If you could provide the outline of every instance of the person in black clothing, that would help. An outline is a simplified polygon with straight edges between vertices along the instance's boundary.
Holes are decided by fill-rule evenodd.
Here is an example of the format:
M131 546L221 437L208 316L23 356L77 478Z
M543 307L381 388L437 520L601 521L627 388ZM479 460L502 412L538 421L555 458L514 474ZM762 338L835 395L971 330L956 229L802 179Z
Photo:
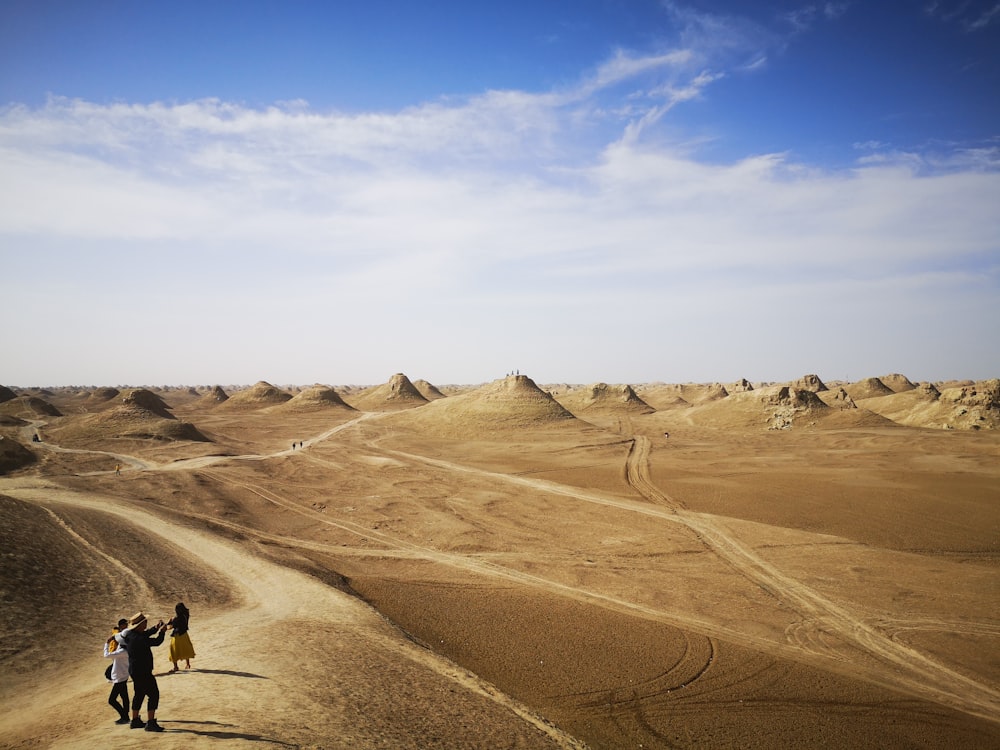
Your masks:
M129 656L129 673L133 681L134 694L132 702L132 716L130 727L134 729L144 727L145 731L158 732L164 731L156 721L155 716L159 701L159 692L157 683L153 673L153 656L151 648L162 644L166 633L166 625L161 619L155 627L148 631L146 616L140 611L129 620L129 627L115 637L125 648ZM143 700L148 698L147 707L148 722L142 722L139 715Z

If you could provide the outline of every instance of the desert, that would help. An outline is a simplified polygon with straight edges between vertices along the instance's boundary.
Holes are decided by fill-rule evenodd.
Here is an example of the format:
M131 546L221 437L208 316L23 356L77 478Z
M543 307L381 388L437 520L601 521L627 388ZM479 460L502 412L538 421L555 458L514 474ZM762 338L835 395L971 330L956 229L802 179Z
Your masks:
M377 385L281 384L0 387L0 493L4 646L0 690L0 747L186 747L337 748L776 748L803 747L996 748L1000 742L1000 380L919 382L897 373L840 383L809 373L778 383L539 384L518 372L473 386L432 383L398 372ZM101 648L116 620L142 610L154 621L170 617L178 601L191 609L192 668L170 673L166 644L154 649L163 733L156 737L114 724Z

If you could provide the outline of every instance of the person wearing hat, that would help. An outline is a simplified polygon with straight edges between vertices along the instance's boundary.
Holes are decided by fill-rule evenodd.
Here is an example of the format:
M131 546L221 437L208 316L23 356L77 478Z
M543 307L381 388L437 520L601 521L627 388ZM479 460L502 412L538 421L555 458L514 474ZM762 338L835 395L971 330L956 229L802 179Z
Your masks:
M129 676L129 657L124 648L119 646L115 636L127 628L128 620L120 619L104 646L104 657L113 660L105 674L107 678L113 685L107 702L118 711L120 717L116 724L125 724L130 723L128 712L130 703L127 683Z
M140 611L129 620L129 627L115 637L128 653L129 659L129 674L133 681L134 694L132 702L132 717L130 725L132 729L142 728L151 732L163 732L162 727L156 722L155 715L159 700L159 690L153 671L153 656L151 648L163 644L167 625L161 620L151 630L147 630L147 617ZM144 723L139 717L143 699L147 699L147 711L148 721Z

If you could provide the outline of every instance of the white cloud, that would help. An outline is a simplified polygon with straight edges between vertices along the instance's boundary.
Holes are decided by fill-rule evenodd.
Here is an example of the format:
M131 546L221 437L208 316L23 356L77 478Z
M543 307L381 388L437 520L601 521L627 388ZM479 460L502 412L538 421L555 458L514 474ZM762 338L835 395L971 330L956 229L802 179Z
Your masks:
M380 382L398 369L448 382L477 381L503 373L488 369L498 354L532 353L521 369L543 380L720 379L720 352L737 353L747 364L731 375L776 379L819 369L800 352L775 360L749 345L744 323L781 326L780 337L804 338L818 321L861 327L864 320L849 309L858 296L873 310L882 295L895 311L887 351L911 357L910 347L927 347L905 332L905 321L964 311L978 315L958 338L984 336L983 313L996 310L1000 178L993 144L941 161L890 152L883 143L857 144L866 154L855 171L831 172L791 162L785 154L759 155L729 164L703 164L689 151L644 136L674 107L703 95L725 70L701 66L703 54L688 49L642 57L619 53L576 86L559 92L492 91L465 100L433 102L394 113L317 112L300 102L258 110L216 100L146 105L53 100L41 108L10 107L0 113L0 230L6 274L0 286L10 305L46 309L45 330L6 327L0 345L16 356L16 382L57 382L86 330L103 337L110 324L131 341L120 357L101 346L107 382L254 382L273 350L288 373L276 381ZM678 347L657 358L644 350L677 329ZM174 376L163 341L188 350ZM853 356L849 334L843 334L829 358ZM579 352L550 345L561 336L588 344ZM652 371L681 355L689 370ZM41 267L48 273L45 285L27 281ZM316 352L327 337L338 355ZM150 375L128 373L147 361ZM604 349L617 357L593 360Z

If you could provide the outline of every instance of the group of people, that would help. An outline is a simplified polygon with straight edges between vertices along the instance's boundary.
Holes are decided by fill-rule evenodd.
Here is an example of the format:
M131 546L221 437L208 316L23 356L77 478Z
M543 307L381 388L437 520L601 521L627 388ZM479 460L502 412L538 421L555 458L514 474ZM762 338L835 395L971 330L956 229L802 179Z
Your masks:
M152 648L161 645L165 638L167 628L172 628L169 649L169 659L174 664L170 672L178 672L178 661L184 660L188 669L195 652L188 632L190 612L182 602L175 606L175 616L165 623L161 620L150 628L145 614L140 611L128 620L120 619L104 646L104 657L113 660L105 674L113 686L107 702L120 714L116 724L129 724L131 728L154 732L164 731L155 718L159 702L159 690L153 671L153 659ZM131 718L129 714L130 703L127 683L132 678L134 693L131 703ZM143 722L139 717L144 700L147 708L147 721Z

